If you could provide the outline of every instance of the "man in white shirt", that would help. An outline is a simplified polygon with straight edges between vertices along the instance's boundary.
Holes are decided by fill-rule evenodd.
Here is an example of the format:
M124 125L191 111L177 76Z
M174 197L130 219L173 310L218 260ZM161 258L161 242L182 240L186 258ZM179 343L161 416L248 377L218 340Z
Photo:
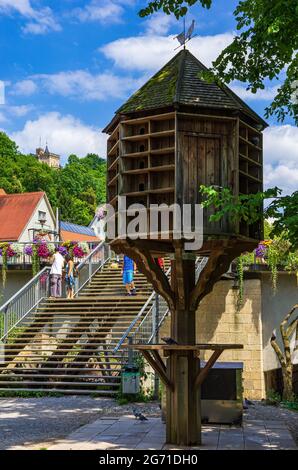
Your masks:
M53 255L52 268L51 266L50 276L51 296L52 298L56 298L61 297L62 293L62 272L64 265L65 261L63 257L60 253L58 247L55 248L55 254Z

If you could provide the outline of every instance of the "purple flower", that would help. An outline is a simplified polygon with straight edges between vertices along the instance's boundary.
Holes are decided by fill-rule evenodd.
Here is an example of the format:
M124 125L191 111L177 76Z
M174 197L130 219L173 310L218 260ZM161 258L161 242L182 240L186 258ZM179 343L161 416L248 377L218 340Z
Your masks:
M256 256L260 258L264 257L267 251L267 247L265 245L261 244L259 244L255 251Z
M68 253L68 252L67 248L63 246L59 246L59 252L62 256L66 256Z
M24 250L24 254L30 256L34 255L33 254L33 249L31 245L26 245L28 246L25 246Z

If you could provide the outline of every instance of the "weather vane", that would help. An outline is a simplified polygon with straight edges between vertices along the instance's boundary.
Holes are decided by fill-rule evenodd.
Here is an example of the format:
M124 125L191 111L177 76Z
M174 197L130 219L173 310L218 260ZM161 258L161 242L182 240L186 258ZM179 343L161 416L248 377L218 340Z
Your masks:
M186 47L186 43L190 41L194 36L193 35L195 24L195 20L192 20L192 22L189 28L186 33L186 28L185 17L184 19L184 31L182 32L178 35L173 38L176 39L177 39L180 44L175 50L183 46L184 50Z

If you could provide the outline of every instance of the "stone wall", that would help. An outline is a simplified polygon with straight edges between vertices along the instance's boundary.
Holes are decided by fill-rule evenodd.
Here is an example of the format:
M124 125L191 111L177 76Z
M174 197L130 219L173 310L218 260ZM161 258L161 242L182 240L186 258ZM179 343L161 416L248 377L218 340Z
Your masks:
M240 311L237 311L235 298L237 291L232 289L233 281L227 280L218 282L211 293L203 299L197 313L197 343L240 343L244 345L244 350L228 350L223 353L219 360L223 362L243 362L244 366L243 374L244 396L253 399L260 399L265 397L264 380L262 365L262 347L261 302L261 281L257 279L245 280L244 287L244 299L243 306ZM170 319L168 318L162 327L160 334L162 336L169 336L170 332ZM209 359L210 352L202 353L202 359Z

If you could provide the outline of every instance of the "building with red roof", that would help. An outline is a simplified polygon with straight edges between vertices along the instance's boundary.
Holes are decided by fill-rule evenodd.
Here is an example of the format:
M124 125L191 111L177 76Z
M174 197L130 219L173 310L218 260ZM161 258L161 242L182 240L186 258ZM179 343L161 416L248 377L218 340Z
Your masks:
M52 233L55 231L55 216L52 209L45 192L39 192L12 194L6 194L4 190L0 188L0 242L6 241L15 242L27 242L32 241L36 232L42 229L47 232Z

